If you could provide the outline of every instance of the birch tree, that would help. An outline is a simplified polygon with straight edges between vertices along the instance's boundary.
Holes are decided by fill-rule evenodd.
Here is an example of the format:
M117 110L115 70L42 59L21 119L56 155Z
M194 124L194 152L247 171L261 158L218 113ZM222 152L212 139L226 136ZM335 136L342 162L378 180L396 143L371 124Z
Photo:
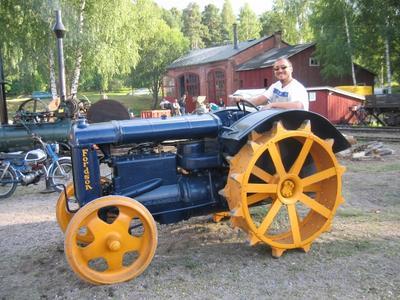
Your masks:
M233 42L233 25L235 22L235 17L230 0L225 0L223 6L221 13L221 20L222 24L221 28L222 34L222 40L225 41Z
M140 87L148 87L152 93L153 99L152 108L155 109L159 102L158 96L162 85L162 80L168 65L183 54L189 47L189 40L185 38L181 32L175 28L170 28L163 20L155 20L153 30L149 30L147 37L143 42L140 52L140 60L137 66L132 71L132 75L133 85Z
M241 8L239 15L238 34L238 39L242 41L250 39L258 38L260 37L261 25L257 16L251 8L248 3L244 3L246 4Z
M352 73L353 50L356 43L350 45L350 36L354 36L352 33L354 16L354 12L346 6L343 0L333 0L329 2L321 0L315 3L314 10L311 18L311 22L314 30L315 40L317 47L316 55L317 55L322 64L322 74L325 78L334 77L341 77Z
M204 26L201 22L201 14L199 6L195 3L190 3L183 11L182 15L183 23L183 33L190 41L190 45L191 49L196 49L204 47L204 43L202 38L204 35L205 30Z

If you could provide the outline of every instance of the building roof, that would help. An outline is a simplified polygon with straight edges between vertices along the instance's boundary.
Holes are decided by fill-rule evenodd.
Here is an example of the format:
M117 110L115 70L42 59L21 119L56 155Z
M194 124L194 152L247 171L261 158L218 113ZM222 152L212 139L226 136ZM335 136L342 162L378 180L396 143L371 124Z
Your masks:
M315 43L309 43L305 44L300 44L292 46L289 46L281 48L274 48L255 57L240 65L236 69L236 71L243 71L257 69L264 68L272 66L277 59L281 57L290 57L310 47L315 45Z
M191 50L188 54L177 59L168 66L168 69L178 68L183 67L203 64L225 60L226 60L259 43L269 38L273 37L273 35L265 36L259 39L248 40L238 43L238 49L234 48L233 44L228 44L226 45L208 48Z
M308 92L313 91L318 91L325 90L339 94L347 96L360 100L364 101L366 99L365 96L358 94L350 92L337 88L326 86L321 86L319 87L312 87L306 88Z

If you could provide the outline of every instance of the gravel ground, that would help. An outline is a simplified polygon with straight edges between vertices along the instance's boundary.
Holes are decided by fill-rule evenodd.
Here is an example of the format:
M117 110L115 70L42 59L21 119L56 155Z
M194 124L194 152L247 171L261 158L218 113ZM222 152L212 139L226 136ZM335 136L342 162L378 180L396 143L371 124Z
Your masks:
M41 184L31 187L18 187L14 197L0 201L0 299L163 299L167 298L216 299L264 299L268 298L369 299L386 298L400 299L400 216L400 144L387 145L396 150L396 154L379 161L341 161L348 168L343 180L346 203L338 210L331 232L324 234L316 240L308 254L297 250L287 252L279 259L273 259L267 246L260 245L253 247L249 246L243 233L231 229L228 222L212 223L209 216L195 218L178 224L158 226L159 242L156 254L148 269L139 277L127 283L108 286L94 286L81 281L70 269L64 256L63 243L64 238L56 222L55 213L56 194L40 194L45 186Z

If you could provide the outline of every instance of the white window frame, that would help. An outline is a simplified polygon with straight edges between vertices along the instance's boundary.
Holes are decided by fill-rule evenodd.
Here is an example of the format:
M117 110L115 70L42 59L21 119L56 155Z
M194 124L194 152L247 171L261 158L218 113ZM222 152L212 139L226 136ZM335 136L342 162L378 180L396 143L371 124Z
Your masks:
M316 67L320 66L319 60L315 57L309 57L309 66L312 67Z
M309 102L317 101L316 100L316 92L314 91L312 92L308 92L308 96Z

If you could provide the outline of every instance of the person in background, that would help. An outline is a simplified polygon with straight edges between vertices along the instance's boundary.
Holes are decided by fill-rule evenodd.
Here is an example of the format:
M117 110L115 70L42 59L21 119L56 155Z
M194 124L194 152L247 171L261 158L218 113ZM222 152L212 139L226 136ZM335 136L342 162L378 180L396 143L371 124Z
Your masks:
M170 109L170 102L168 100L164 99L162 99L160 103L160 108L163 109Z
M179 104L177 99L174 99L174 102L172 104L173 115L175 116L179 116L181 115L180 104Z
M220 97L218 102L218 106L222 108L225 107L225 104L222 98L223 97Z
M308 94L304 86L298 81L292 77L293 69L291 62L286 58L283 57L276 60L273 66L274 75L279 80L273 84L263 93L261 95L255 96L247 100L257 106L262 105L262 109L270 109L274 108L283 109L298 109L307 110L309 109ZM231 95L230 98L232 102L239 102L243 97L239 95Z
M186 94L183 94L181 98L180 98L178 102L180 107L180 111L181 115L184 115L186 112Z
M207 105L206 96L198 96L193 98L193 102L195 102L196 106L196 108L194 112L197 114L203 114L209 112Z

